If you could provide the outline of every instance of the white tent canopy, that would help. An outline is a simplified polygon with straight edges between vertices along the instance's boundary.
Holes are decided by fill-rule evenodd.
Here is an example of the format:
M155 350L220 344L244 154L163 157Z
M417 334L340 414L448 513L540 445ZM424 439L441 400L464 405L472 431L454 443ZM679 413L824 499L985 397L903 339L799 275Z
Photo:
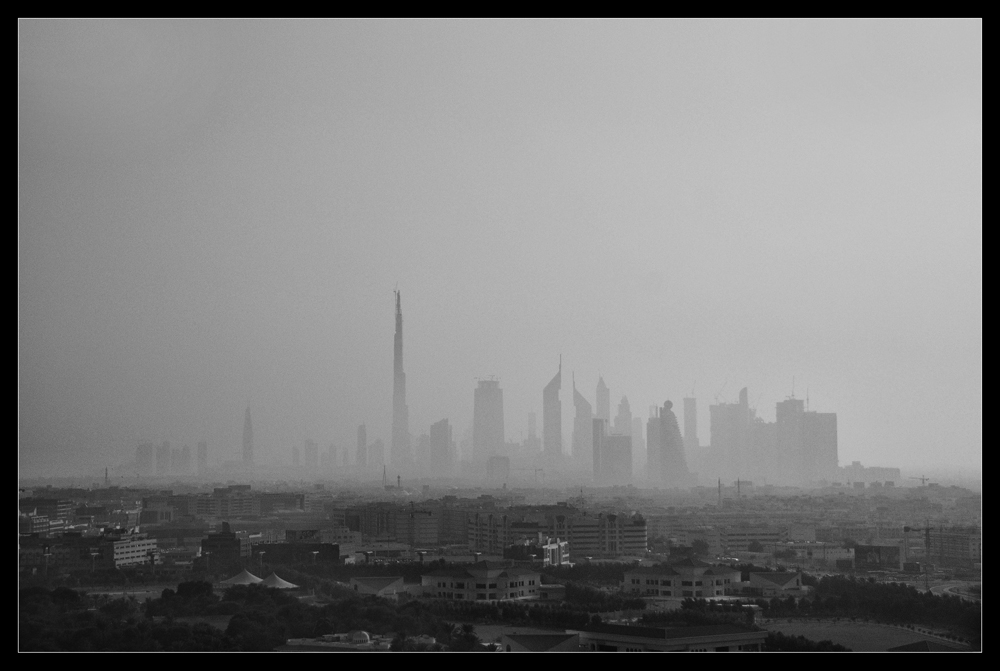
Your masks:
M228 585L244 585L262 583L262 579L252 574L248 571L244 569L242 572L231 578L221 581L221 584Z
M279 589L296 589L298 586L282 579L273 573L259 583L263 586Z

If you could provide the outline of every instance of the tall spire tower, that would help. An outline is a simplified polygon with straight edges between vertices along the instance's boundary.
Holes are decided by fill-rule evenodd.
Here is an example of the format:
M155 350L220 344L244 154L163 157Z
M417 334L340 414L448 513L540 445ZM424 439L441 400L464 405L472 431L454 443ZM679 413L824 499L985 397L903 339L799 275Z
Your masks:
M393 464L398 465L409 461L410 449L410 439L408 429L408 408L406 404L405 374L403 370L403 322L401 308L400 292L395 290L395 297L394 377L391 458Z
M247 465L253 465L253 433L250 410L248 406L245 415L243 434L243 462Z

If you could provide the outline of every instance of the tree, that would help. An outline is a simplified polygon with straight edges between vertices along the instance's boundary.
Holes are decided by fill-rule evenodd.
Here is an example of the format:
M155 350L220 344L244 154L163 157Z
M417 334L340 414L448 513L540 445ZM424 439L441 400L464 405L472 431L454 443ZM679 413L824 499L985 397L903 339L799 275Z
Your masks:
M705 540L701 539L697 539L692 542L692 549L695 554L699 555L703 555L709 553L709 545Z
M748 546L748 551L753 552L764 552L764 546L760 542L756 540L752 540Z

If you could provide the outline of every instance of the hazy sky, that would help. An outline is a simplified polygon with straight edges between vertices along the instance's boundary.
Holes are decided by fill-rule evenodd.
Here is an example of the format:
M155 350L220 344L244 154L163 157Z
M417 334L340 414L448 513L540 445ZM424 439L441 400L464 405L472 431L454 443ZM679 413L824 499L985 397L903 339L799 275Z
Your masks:
M563 438L572 436L571 372L592 404L599 372L611 389L613 414L623 393L636 413L696 391L702 444L709 443L708 405L749 387L750 402L770 421L777 401L809 392L811 409L838 414L840 464L982 468L982 23L978 21L290 21L21 21L19 25L19 449L21 474L89 472L133 458L137 442L208 443L212 462L238 458L245 406L251 405L259 460L290 462L291 447L307 439L353 447L357 424L366 422L369 438L390 441L394 286L402 291L410 428L415 436L446 416L459 437L471 421L476 376L500 376L508 438L521 439L531 410L541 415L541 394L563 354Z

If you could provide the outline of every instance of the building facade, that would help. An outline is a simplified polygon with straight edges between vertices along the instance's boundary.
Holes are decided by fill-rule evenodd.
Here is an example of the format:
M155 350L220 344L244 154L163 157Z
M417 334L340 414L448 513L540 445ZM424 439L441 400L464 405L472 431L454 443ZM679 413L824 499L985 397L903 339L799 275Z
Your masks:
M541 580L540 572L530 569L506 566L492 562L479 562L468 568L459 567L436 570L422 576L421 580L422 592L425 597L458 601L497 601L537 599Z
M625 571L622 589L629 595L678 599L691 598L708 598L739 594L742 590L741 575L740 571L727 566L714 566L695 560L688 560L670 565L663 565L651 567L634 567Z

